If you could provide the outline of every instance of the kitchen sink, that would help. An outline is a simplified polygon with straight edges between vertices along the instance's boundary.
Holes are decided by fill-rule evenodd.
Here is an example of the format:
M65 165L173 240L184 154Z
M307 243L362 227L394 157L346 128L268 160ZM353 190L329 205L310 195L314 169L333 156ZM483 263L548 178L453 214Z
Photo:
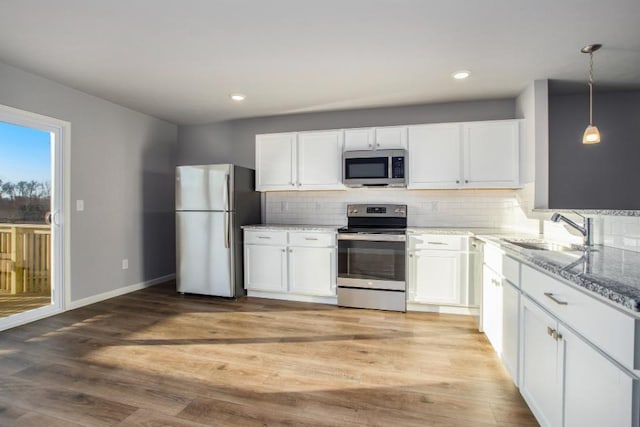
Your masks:
M579 245L562 244L541 240L534 240L504 239L500 239L506 242L520 247L525 249L545 251L566 252L584 252L587 248L583 246Z

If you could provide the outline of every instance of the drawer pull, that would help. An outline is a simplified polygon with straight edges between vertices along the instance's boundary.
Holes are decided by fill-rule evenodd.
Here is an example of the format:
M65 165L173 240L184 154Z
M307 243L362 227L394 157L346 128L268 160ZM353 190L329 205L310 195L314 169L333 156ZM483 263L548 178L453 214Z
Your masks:
M267 236L258 236L259 239L271 239L271 237Z
M447 245L447 243L443 242L428 241L427 244L434 245Z
M553 293L547 292L545 292L544 295L556 303L560 305L568 305L568 302L559 300L555 297Z
M317 238L305 237L305 240L312 241L316 241L320 239Z

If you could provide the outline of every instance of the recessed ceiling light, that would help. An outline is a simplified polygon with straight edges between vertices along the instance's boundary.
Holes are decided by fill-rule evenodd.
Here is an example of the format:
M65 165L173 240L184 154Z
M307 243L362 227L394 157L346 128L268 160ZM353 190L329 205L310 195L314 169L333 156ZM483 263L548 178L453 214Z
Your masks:
M246 96L243 94L235 93L237 94L231 94L230 97L232 100L237 101L241 101L245 100Z
M454 79L461 80L465 79L469 77L471 73L467 70L460 70L453 73L452 76Z

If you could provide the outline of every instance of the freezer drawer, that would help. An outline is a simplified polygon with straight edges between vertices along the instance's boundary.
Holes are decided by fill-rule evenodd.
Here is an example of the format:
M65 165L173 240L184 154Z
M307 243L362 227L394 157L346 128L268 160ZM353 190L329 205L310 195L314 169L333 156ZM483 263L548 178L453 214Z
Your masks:
M228 297L234 297L233 250L234 240L231 236L233 229L233 215L227 212L176 212L177 248L177 291L184 293L192 293Z

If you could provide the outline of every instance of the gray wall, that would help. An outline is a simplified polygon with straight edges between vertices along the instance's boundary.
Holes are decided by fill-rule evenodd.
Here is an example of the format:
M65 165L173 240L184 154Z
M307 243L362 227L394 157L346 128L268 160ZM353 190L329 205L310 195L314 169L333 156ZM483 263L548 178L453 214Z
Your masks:
M173 273L175 269L174 246L174 188L173 179L178 128L174 125L128 109L12 67L0 63L0 104L71 122L71 196L73 208L77 199L85 200L85 212L71 211L71 271L67 278L71 281L71 300L77 300ZM121 270L122 258L129 258L129 270Z
M359 127L466 121L501 119L511 119L515 117L515 100L511 99L433 104L402 107L395 107L299 114L240 120L195 126L181 126L179 133L179 164L187 164L227 162L253 168L255 163L255 135L265 133Z
M640 200L638 189L640 185L640 170L638 166L640 157L640 91L594 93L594 124L599 128L602 140L600 144L584 146L581 142L584 130L588 123L588 94L586 89L581 95L551 95L549 109L550 142L549 153L549 208L620 209L640 209Z

